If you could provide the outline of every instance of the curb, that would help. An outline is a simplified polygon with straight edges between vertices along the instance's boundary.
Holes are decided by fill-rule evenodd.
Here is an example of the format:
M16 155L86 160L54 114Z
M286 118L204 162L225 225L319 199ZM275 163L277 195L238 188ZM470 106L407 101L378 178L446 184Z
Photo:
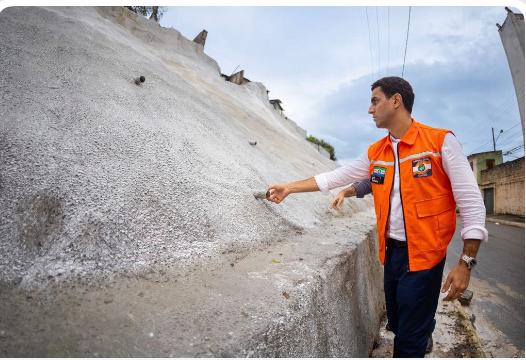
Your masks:
M486 221L497 223L505 225L515 226L518 227L525 228L525 223L511 221L507 220L503 220L495 218L486 218Z
M462 318L462 325L465 327L469 334L468 335L472 343L476 349L476 356L474 357L486 358L487 356L484 351L482 345L481 341L478 335L477 331L463 307L458 301L454 301L455 306L458 312Z

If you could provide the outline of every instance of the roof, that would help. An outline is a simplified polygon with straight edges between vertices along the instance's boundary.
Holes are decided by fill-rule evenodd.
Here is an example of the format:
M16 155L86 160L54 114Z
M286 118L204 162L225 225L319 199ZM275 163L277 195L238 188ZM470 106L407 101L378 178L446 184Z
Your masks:
M524 156L514 160L508 161L495 166L491 168L482 170L481 173L483 173L491 171L495 171L495 169L498 169L503 168L508 166L512 166L518 163L523 162L524 162L525 158Z
M268 101L274 106L278 105L279 109L283 111L284 109L282 105L280 104L282 104L281 100L277 99L273 99Z
M475 157L479 155L495 153L497 155L502 155L502 150L497 150L495 151L491 151L475 153L468 155L468 158Z

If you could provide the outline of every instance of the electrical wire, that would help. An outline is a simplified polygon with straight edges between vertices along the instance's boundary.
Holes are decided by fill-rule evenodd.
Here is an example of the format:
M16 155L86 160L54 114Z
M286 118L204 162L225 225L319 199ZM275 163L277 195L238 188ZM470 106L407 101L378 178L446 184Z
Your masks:
M380 62L381 64L380 57L380 33L379 24L378 11L378 7L375 7L376 16L377 32L377 62L378 76L380 76Z
M389 74L390 60L390 8L388 5L387 10L387 71Z
M408 21L408 23L407 27L406 36L405 47L403 64L402 73L402 79L404 76L405 66L406 58L408 43L408 39L410 26L411 14L411 5L409 8Z
M372 51L371 39L370 24L368 14L367 7L364 7L367 21L368 34L369 44L370 60L371 78L372 82L374 79L373 60Z
M486 145L490 145L492 144L492 140L490 140L482 144L471 150L470 154L476 153L476 151L486 146ZM515 124L515 125L503 131L503 134L507 134L507 132L521 124L519 123L520 124Z
M524 148L524 145L521 144L521 145L515 147L505 152L503 152L503 156L506 156L511 154L521 149L522 148Z

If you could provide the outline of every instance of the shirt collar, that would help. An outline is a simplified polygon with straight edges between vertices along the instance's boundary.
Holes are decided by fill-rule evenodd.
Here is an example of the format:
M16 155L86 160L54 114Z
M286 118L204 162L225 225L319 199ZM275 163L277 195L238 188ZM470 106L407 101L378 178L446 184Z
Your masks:
M396 139L398 143L399 142L403 142L409 145L413 145L419 132L419 128L418 123L413 117L412 119L411 117L412 121L410 128L409 128L401 139L397 139L390 134L389 135L390 140L392 141Z
M409 145L413 145L419 132L419 124L414 118L410 118L412 119L412 123L409 129L407 130L402 139L397 139L394 137L389 133L386 137L387 141L385 142L385 146L389 145L391 147L393 142L399 143L401 142L405 143Z

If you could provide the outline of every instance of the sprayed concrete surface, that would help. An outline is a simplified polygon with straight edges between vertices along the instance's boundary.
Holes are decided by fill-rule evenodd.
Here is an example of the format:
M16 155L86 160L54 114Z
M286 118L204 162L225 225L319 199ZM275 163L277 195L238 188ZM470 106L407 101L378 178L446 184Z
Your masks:
M222 80L218 63L204 53L201 46L185 38L175 29L166 29L121 7L111 8L12 7L0 12L0 72L2 125L0 129L0 295L1 299L0 352L3 356L192 356L196 355L269 356L368 356L382 311L381 268L376 257L371 199L350 199L341 215L326 211L331 199L319 193L295 195L278 205L255 199L252 192L265 190L267 184L305 178L337 167L305 142L304 131L277 113L269 103L265 86L255 81L240 86ZM142 74L147 80L138 87L133 80Z

